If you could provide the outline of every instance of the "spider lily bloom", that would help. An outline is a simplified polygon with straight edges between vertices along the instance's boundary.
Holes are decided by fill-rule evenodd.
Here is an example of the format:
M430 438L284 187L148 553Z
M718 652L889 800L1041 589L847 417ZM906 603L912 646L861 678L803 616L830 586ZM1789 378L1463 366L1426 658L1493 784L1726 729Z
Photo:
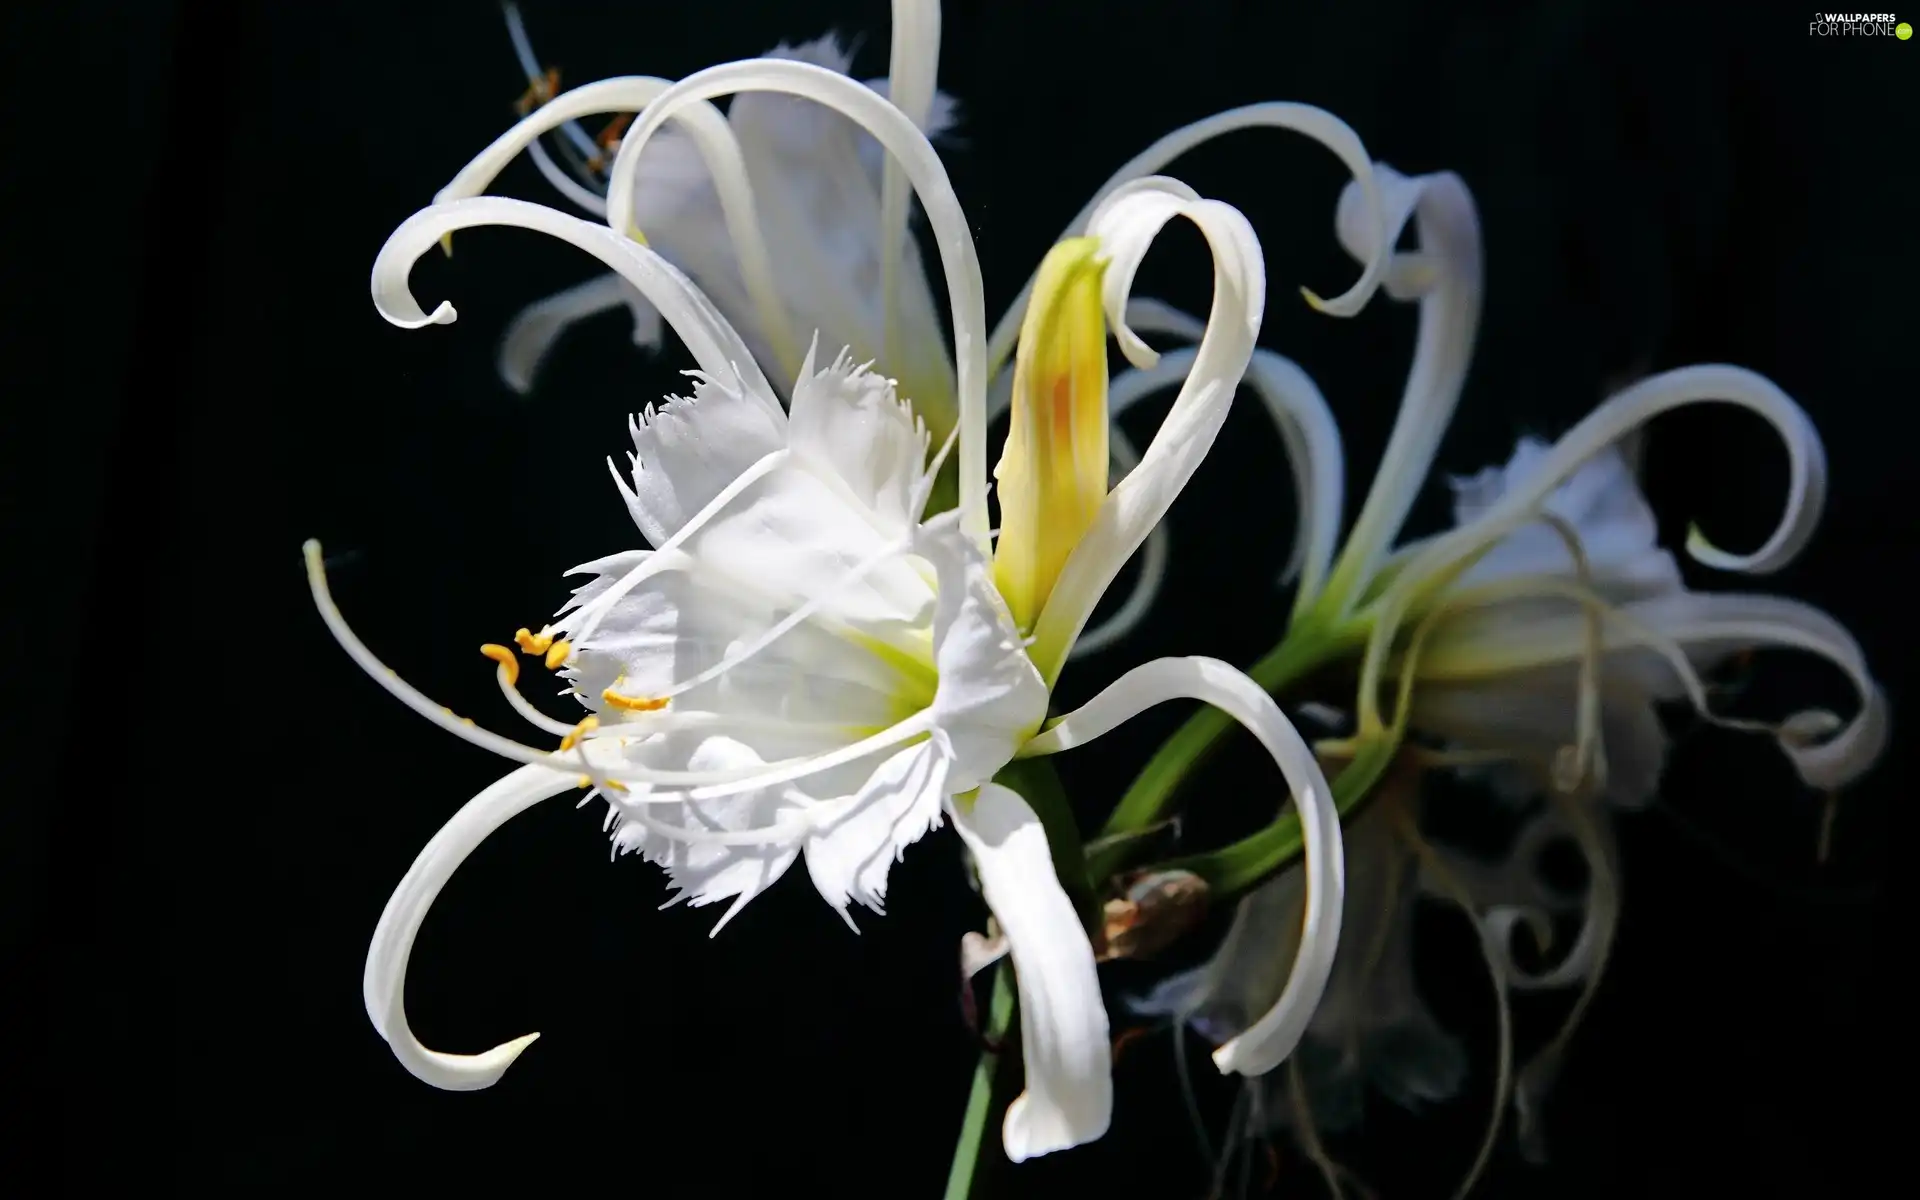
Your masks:
M831 108L798 96L757 94L738 97L724 116L709 104L684 111L677 126L649 139L645 160L621 165L635 186L627 228L691 278L735 328L783 397L813 331L830 347L848 346L856 361L872 361L899 385L938 442L950 432L956 417L953 367L916 241L906 230L906 195L891 192L879 142ZM606 217L605 183L614 145L596 143L576 123L588 115L637 113L669 85L664 79L636 75L596 82L554 97L494 143L437 195L438 203L479 194L524 149L561 194L596 217ZM655 348L663 335L658 311L615 271L532 305L511 322L498 363L503 377L517 392L530 392L540 364L564 331L581 320L624 305L632 313L635 344ZM892 78L866 81L876 94L893 97L929 138L938 138L956 122L956 103L934 87L941 23L937 4L897 3ZM853 53L830 35L800 45L776 47L767 57L810 63L847 74ZM555 163L539 139L554 130L571 139L583 161L577 180ZM509 30L530 81L542 75L517 11L508 7Z
M1666 745L1654 702L1683 696L1710 722L1773 733L1804 782L1821 790L1842 787L1873 764L1888 737L1886 703L1855 641L1828 615L1783 597L1688 591L1621 450L1651 418L1682 405L1711 401L1736 404L1769 419L1787 441L1791 484L1785 515L1761 549L1741 556L1716 548L1695 530L1685 549L1705 567L1759 574L1785 566L1812 535L1824 497L1825 457L1816 433L1800 407L1761 376L1730 366L1694 366L1646 379L1616 394L1551 446L1525 439L1509 463L1456 482L1455 529L1392 548L1459 396L1478 320L1481 272L1477 214L1463 182L1449 174L1408 178L1377 168L1387 222L1365 220L1361 194L1349 184L1336 224L1348 252L1365 261L1397 242L1402 223L1417 222L1418 249L1393 252L1384 278L1390 296L1420 302L1420 330L1405 398L1373 489L1336 561L1325 538L1308 544L1292 624L1275 657L1316 666L1361 651L1355 745L1391 751L1409 729L1447 738L1458 761L1488 762L1506 793L1552 801L1526 834L1571 836L1586 859L1590 882L1583 897L1548 894L1528 875L1524 856L1482 869L1451 859L1461 904L1477 914L1501 989L1585 988L1562 1033L1514 1081L1524 1149L1538 1153L1537 1104L1561 1050L1604 968L1619 901L1609 817L1593 800L1642 805L1657 788ZM1762 647L1794 648L1825 657L1847 673L1862 701L1851 721L1816 709L1772 726L1713 714L1702 674L1735 653ZM1532 971L1515 959L1511 943L1517 924L1543 934L1554 915L1580 916L1580 934L1556 966ZM1338 474L1329 471L1314 483L1315 530L1338 524Z
M768 91L818 102L858 122L892 154L923 203L943 258L956 330L960 509L923 521L923 505L946 450L926 461L930 440L887 378L859 369L844 352L824 369L805 357L786 413L741 336L686 277L645 245L616 233L630 201L616 167L607 228L526 202L480 196L436 205L410 218L389 239L373 269L373 298L388 321L410 328L453 320L450 304L425 312L407 288L410 265L446 234L477 225L512 225L548 233L588 251L643 294L685 342L699 367L692 399L674 399L635 422L631 480L614 477L651 550L618 553L578 569L593 576L550 627L520 634L521 648L563 672L588 713L576 723L541 714L514 690L519 662L505 646L485 647L515 708L562 743L552 752L467 726L381 667L332 606L313 544L307 555L316 601L337 639L377 682L439 726L523 765L463 808L423 851L384 912L369 954L364 994L371 1020L411 1073L445 1089L489 1087L532 1038L469 1057L428 1051L409 1032L401 996L409 951L426 910L453 870L490 832L529 806L582 785L606 802L616 847L658 862L694 906L729 900L728 918L802 857L815 888L838 911L882 905L890 862L945 819L967 843L1018 977L1028 1089L1006 1112L1003 1143L1016 1161L1100 1136L1110 1116L1109 1044L1091 944L1049 858L1055 848L1027 800L990 780L1010 760L1084 745L1154 703L1185 697L1214 704L1253 731L1283 770L1306 828L1307 914L1294 977L1274 1008L1215 1054L1223 1070L1266 1070L1295 1044L1331 968L1341 903L1340 834L1317 763L1276 705L1250 679L1211 659L1162 659L1134 669L1083 707L1042 729L1050 687L1094 603L1203 458L1252 353L1266 286L1258 243L1241 214L1167 179L1145 178L1115 192L1045 271L1017 368L1035 403L1060 401L1007 456L999 481L1008 510L1093 512L1061 563L1027 570L992 551L985 501L985 328L980 270L966 221L932 145L902 110L841 74L789 60L755 60L710 68L658 93L629 134L621 155L636 156L664 123L721 94ZM1104 478L1055 479L1053 429L1102 420L1104 360L1085 351L1106 320L1131 361L1149 367L1154 356L1123 319L1133 275L1154 236L1175 217L1195 223L1214 251L1214 304L1187 383L1135 472L1109 495ZM1034 581L1018 624L994 578L1019 570Z

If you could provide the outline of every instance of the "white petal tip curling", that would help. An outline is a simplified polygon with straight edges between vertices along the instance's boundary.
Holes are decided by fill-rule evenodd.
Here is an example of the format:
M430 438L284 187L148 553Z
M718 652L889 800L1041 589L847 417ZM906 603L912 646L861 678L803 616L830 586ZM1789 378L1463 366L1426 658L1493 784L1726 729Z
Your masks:
M1103 1137L1110 1123L1110 1103L1097 1111L1071 1116L1059 1107L1050 1105L1031 1106L1029 1094L1023 1093L1010 1103L1003 1122L1003 1144L1009 1160L1016 1163L1090 1142Z
M541 1035L536 1032L505 1042L479 1055L459 1055L434 1052L415 1045L412 1053L405 1053L402 1047L394 1047L396 1055L412 1075L437 1088L450 1091L479 1091L496 1084L515 1061Z

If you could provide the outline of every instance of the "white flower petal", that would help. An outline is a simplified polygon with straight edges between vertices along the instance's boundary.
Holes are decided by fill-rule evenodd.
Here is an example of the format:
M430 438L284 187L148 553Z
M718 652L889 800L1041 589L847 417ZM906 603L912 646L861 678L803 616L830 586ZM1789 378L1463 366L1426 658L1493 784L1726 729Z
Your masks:
M934 620L939 686L933 705L934 718L956 760L948 791L958 794L989 780L1033 734L1045 717L1049 690L1034 665L993 582L991 562L946 519L924 526L915 550L937 569L939 585Z
M1328 593L1344 608L1350 608L1389 550L1425 480L1440 441L1453 415L1468 369L1481 306L1482 256L1477 217L1470 192L1456 174L1444 173L1408 178L1381 163L1375 165L1386 221L1370 221L1371 203L1356 184L1349 184L1340 201L1337 225L1343 245L1361 262L1378 263L1383 250L1390 253L1389 290L1398 299L1419 299L1421 327L1398 418L1367 498L1328 581ZM1392 249L1408 219L1414 219L1421 243L1418 252L1402 252Z
M1208 325L1187 378L1139 466L1111 492L1068 559L1034 629L1033 655L1047 679L1054 679L1101 596L1195 472L1219 432L1253 351L1264 307L1265 275L1258 241L1243 215L1225 204L1192 198L1191 191L1175 181L1148 179L1121 188L1094 217L1088 228L1110 258L1103 289L1110 323L1122 347L1138 367L1150 367L1157 356L1125 324L1127 293L1149 244L1169 220L1182 216L1200 228L1214 254L1215 284Z
M825 370L812 371L817 341L794 389L790 413L789 443L799 459L816 463L843 483L850 493L867 499L866 507L878 520L877 531L889 539L905 536L921 517L913 505L925 469L929 435L888 379L858 366L844 350Z
M952 762L941 746L929 740L896 752L869 777L841 817L819 820L804 846L808 871L820 896L845 917L850 902L856 902L882 914L890 865L902 858L907 847L940 824L943 801L949 793L948 778Z
M680 125L670 146L661 146L647 162L627 161L627 169L645 168L654 211L638 215L654 218L665 212L691 211L690 202L707 202L718 209L727 240L727 256L745 287L757 331L766 341L778 374L790 374L798 362L799 348L780 300L742 149L726 117L711 104L681 105L674 114ZM645 110L672 85L657 77L633 76L598 81L563 93L516 124L473 160L436 197L437 204L480 195L505 166L525 148L538 149L538 137L581 116L602 113L631 113ZM623 237L637 227L635 211L627 210L612 229ZM592 210L590 197L567 193Z
M641 531L656 548L662 546L754 464L785 446L787 439L787 421L777 408L718 378L700 378L691 398L674 398L662 407L650 405L629 424L635 450L630 508Z
M1861 709L1849 723L1820 710L1799 713L1782 724L1778 736L1782 747L1805 783L1814 788L1840 788L1850 783L1874 764L1886 747L1891 727L1886 697L1870 673L1860 647L1848 631L1826 613L1797 601L1768 595L1690 593L1652 599L1624 606L1628 615L1686 647L1690 656L1712 656L1750 648L1778 647L1797 649L1824 657L1845 672L1861 697Z
M666 870L673 893L668 906L684 900L695 908L731 898L734 902L709 933L714 936L752 899L766 889L792 865L806 831L807 798L785 788L775 787L709 801L650 806L643 813L610 797L609 825L616 853L636 853ZM658 737L629 755L657 767L681 766L690 771L746 771L765 765L765 757L744 743L729 737L674 733ZM690 841L660 833L659 825L690 827L721 833L733 833L776 826L789 821L793 833L787 838L754 843L725 840ZM836 780L823 778L809 782L816 791L827 792Z
M1593 588L1615 601L1681 589L1681 577L1672 556L1658 546L1657 520L1638 487L1625 455L1614 445L1580 466L1546 499L1542 510L1563 520L1577 535ZM1461 577L1460 586L1528 575L1559 575L1571 579L1578 574L1564 536L1542 521L1515 528ZM1525 437L1505 467L1489 467L1474 476L1454 479L1456 525L1465 525L1482 517L1501 497L1539 470L1549 451L1545 443Z
M426 208L404 221L384 244L373 267L371 285L373 300L384 319L405 329L453 322L457 314L452 304L443 302L429 315L411 294L407 281L412 265L447 233L480 225L508 225L551 234L592 254L643 294L660 312L686 344L700 368L713 378L740 377L744 388L778 411L779 405L747 348L734 330L682 273L650 250L607 229L540 205L497 197L474 197Z
M492 1085L538 1034L516 1038L480 1055L453 1055L428 1050L417 1041L408 1026L404 1006L405 977L412 946L428 909L459 865L489 835L512 818L541 801L575 788L577 775L549 767L523 766L471 799L427 844L390 898L373 935L364 975L363 996L370 1020L408 1071L425 1082L447 1090L478 1090Z
M1008 1106L1003 1125L1003 1141L1008 1157L1016 1162L1094 1141L1105 1133L1111 1120L1112 1090L1109 1032L1092 947L1071 902L1055 875L1046 836L1037 815L1015 791L987 782L970 801L957 798L951 806L955 826L974 857L985 898L1011 950L1018 988L1026 1089Z
M1127 673L1079 709L1062 718L1022 748L1022 756L1054 753L1089 742L1153 705L1177 698L1196 699L1220 709L1252 732L1280 768L1301 821L1307 890L1300 944L1285 985L1274 1005L1239 1036L1216 1049L1213 1059L1221 1071L1260 1076L1283 1062L1304 1034L1327 985L1340 939L1345 883L1342 832L1329 787L1312 751L1267 692L1247 676L1220 660L1195 657L1157 659Z
M531 392L536 375L560 335L577 323L625 304L633 316L633 341L641 347L658 345L663 333L660 313L617 274L601 275L526 307L514 317L503 337L496 366L504 382L521 396Z
M1255 128L1289 129L1307 135L1334 152L1354 175L1368 204L1367 211L1378 217L1382 211L1371 159L1357 135L1335 116L1312 106L1292 103L1262 103L1226 111L1171 132L1116 171L1061 234L1062 239L1087 232L1092 217L1117 191L1147 176L1155 175L1189 150L1232 131ZM988 362L996 368L1011 354L1034 281L1030 278L994 329L988 348ZM1331 300L1317 302L1321 311L1347 317L1360 310L1378 285L1388 264L1383 256L1369 263L1361 278L1348 291Z
M829 69L798 62L760 59L724 64L695 73L661 95L627 132L616 160L608 197L609 221L618 227L631 218L634 200L633 169L645 145L663 123L687 105L728 93L766 91L798 95L837 110L866 130L901 164L926 212L945 267L953 319L959 404L960 506L965 532L984 547L988 530L986 495L985 395L987 383L983 282L968 223L936 152L923 134L905 114L864 86Z

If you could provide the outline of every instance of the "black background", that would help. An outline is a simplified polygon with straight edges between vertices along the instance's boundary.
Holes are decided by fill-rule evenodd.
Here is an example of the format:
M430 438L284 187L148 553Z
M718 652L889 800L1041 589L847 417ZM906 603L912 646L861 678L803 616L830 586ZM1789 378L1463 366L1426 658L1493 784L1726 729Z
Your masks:
M534 398L515 398L492 375L494 339L514 310L594 269L566 247L483 229L415 272L420 297L459 303L459 324L411 334L385 325L368 302L367 271L384 237L507 124L521 83L494 5L468 3L9 5L6 54L5 487L12 764L0 815L5 953L8 1174L38 1159L68 1185L277 1192L293 1185L617 1188L645 1195L934 1195L944 1179L975 1053L954 1005L955 941L980 920L949 833L918 844L856 939L798 878L784 881L709 942L714 910L653 912L665 892L653 867L608 861L597 812L536 808L475 854L434 908L413 961L410 1014L429 1046L473 1050L536 1027L546 1036L493 1090L444 1095L406 1076L368 1025L358 994L365 945L389 890L436 827L503 765L423 725L358 674L312 615L298 560L305 536L344 556L334 591L361 635L405 677L486 724L510 719L473 647L552 611L567 567L636 541L602 471L630 411L674 386L681 358L638 355L613 317L567 340ZM1809 409L1835 470L1826 525L1806 556L1765 586L1825 606L1859 635L1903 722L1912 633L1916 86L1914 42L1809 38L1800 8L1639 3L1183 3L949 5L940 80L964 105L951 173L978 237L994 314L1084 199L1122 160L1175 126L1240 102L1289 98L1329 107L1402 171L1458 170L1480 199L1489 285L1477 360L1440 467L1463 472L1505 455L1516 432L1558 433L1624 376L1703 360L1766 372ZM1532 1169L1503 1146L1482 1195L1853 1194L1891 1170L1909 1026L1892 1013L1890 863L1912 760L1900 744L1841 808L1831 863L1812 863L1819 808L1766 741L1713 732L1681 743L1660 809L1624 822L1627 912L1613 966L1551 1109L1553 1165ZM1263 237L1273 289L1263 340L1313 372L1343 425L1355 506L1391 424L1412 342L1413 312L1382 299L1351 322L1317 316L1291 300L1296 284L1337 293L1355 272L1331 236L1339 164L1300 138L1254 131L1190 155L1173 173L1244 208ZM1276 638L1285 608L1271 581L1293 520L1277 444L1249 404L1174 512L1176 573L1153 628L1069 673L1068 705L1150 654L1206 652L1244 663ZM713 2L528 4L535 46L574 83L623 72L671 76L833 29L863 35L855 74L885 74L885 4ZM1128 1048L1105 1141L992 1177L992 1194L1204 1195L1208 1178L1181 1114L1164 1033ZM1693 517L1727 545L1754 545L1776 516L1785 458L1758 420L1707 408L1657 425L1648 489L1675 539ZM1445 1195L1470 1157L1484 1112L1492 1017L1467 936L1435 917L1436 1005L1473 1040L1479 1070L1468 1100L1417 1122L1390 1113L1340 1155L1390 1195ZM1180 712L1167 710L1061 765L1091 824ZM1198 238L1176 235L1149 260L1141 290L1202 307L1208 283ZM1270 768L1243 745L1212 768L1196 804L1272 787ZM1800 688L1845 701L1829 672L1786 663L1753 701L1782 713ZM1217 1127L1231 1092L1209 1076L1200 1091ZM525 162L498 189L547 198ZM1436 484L1414 525L1444 517Z

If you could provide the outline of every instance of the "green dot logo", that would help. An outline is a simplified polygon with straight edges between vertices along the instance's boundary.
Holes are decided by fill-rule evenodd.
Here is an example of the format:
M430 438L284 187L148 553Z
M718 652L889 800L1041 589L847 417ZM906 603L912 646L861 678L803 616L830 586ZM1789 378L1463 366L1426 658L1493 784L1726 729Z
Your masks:
M1897 38L1903 41L1910 39L1912 35L1912 26L1906 22L1901 22L1896 25L1894 32Z

